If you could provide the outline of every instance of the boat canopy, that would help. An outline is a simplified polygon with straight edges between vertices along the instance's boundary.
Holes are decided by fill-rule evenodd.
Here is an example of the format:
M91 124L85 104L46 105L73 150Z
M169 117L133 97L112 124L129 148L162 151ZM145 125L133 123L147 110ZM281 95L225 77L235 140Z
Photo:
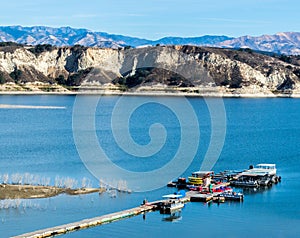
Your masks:
M177 198L180 198L184 195L180 194L167 194L169 195L164 195L163 198L175 198L173 199Z
M256 168L267 169L275 169L276 168L276 164L258 164L257 163Z
M254 177L261 176L265 176L269 174L267 172L259 171L247 171L242 173L239 175L244 176Z
M211 171L195 171L197 172L193 172L192 175L196 177L205 177L213 174L215 172Z

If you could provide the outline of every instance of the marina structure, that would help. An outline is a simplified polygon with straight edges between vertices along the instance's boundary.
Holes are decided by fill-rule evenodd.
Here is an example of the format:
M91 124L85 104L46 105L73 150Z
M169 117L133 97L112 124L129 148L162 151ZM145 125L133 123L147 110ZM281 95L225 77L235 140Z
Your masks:
M221 203L227 201L237 201L242 202L244 199L244 195L239 192L235 192L228 186L236 186L236 185L248 187L250 183L260 186L266 185L262 181L268 178L270 183L275 183L280 182L281 178L276 175L276 168L274 164L259 164L258 166L250 168L249 170L240 171L238 172L226 171L215 174L211 171L207 171L203 172L199 171L193 173L188 182L184 178L180 178L176 181L169 183L168 186L177 187L178 184L181 188L190 189L186 192L181 190L173 194L164 195L162 200L151 202L144 200L141 205L133 208L89 219L85 219L80 221L58 226L40 230L20 235L14 237L19 238L23 237L38 238L51 237L95 226L103 225L109 223L154 211L159 210L161 214L169 214L171 215L183 208L185 203L190 202L214 202ZM191 184L191 181L195 181L195 184ZM245 180L245 175L248 180Z

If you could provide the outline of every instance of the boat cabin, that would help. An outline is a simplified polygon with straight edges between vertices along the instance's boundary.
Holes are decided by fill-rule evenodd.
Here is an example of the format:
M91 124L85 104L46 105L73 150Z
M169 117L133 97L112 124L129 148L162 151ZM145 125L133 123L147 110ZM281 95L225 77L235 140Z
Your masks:
M197 171L192 173L192 176L189 176L188 179L190 184L197 185L204 185L202 186L206 187L211 183L211 179L214 173L213 171Z
M183 197L183 195L179 194L170 194L168 195L164 195L163 198L167 198L169 200L166 200L159 205L160 213L165 214L171 214L175 211L177 211L184 207L184 203L179 199Z
M257 173L255 174L259 174L261 175L265 173L265 174L270 175L275 175L276 173L276 164L258 164L253 168L248 170L248 172L250 172L254 174Z
M192 177L200 178L204 178L213 176L214 172L212 171L197 171L192 173Z
M270 170L276 169L276 164L258 164L257 163L256 168L263 169L272 169Z

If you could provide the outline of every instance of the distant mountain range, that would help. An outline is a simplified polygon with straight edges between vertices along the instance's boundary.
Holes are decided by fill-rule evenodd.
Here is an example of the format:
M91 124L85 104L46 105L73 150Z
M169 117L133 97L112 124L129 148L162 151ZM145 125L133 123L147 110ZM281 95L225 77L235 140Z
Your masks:
M186 45L209 46L224 48L249 48L258 51L262 51L273 52L279 54L296 55L300 55L300 32L289 32L279 33L272 35L263 35L258 37L248 36L243 36L235 38L226 36L213 36L207 35L199 37L190 37L186 38L180 37L166 37L155 41L133 37L110 34L103 32L95 32L85 29L76 29L69 27L64 27L56 28L41 26L26 27L18 26L2 26L0 29L0 41L5 42L11 41L23 44L33 45L42 44L49 44L59 46L72 46L77 44L91 47L95 46L99 47L114 48L129 46L138 47L149 45Z

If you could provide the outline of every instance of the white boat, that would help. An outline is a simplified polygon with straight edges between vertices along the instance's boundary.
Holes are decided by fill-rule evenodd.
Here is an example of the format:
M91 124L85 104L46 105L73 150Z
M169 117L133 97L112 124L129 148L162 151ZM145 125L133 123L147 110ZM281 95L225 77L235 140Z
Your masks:
M168 194L170 195L165 195L162 197L167 198L169 199L161 203L160 206L160 213L165 214L171 214L183 208L184 206L184 204L179 198L183 197L183 195L173 194Z
M254 174L263 175L276 175L277 170L276 169L276 164L258 164L253 168L246 171L252 173Z
M163 198L176 199L182 198L184 196L181 194L170 194L162 196Z
M273 180L278 182L280 180L279 179L276 174L277 170L276 169L276 165L274 164L257 164L256 166L244 171L244 172L240 173L236 176L235 176L231 182L231 185L235 186L250 187L258 187L259 185L266 186L271 185Z

